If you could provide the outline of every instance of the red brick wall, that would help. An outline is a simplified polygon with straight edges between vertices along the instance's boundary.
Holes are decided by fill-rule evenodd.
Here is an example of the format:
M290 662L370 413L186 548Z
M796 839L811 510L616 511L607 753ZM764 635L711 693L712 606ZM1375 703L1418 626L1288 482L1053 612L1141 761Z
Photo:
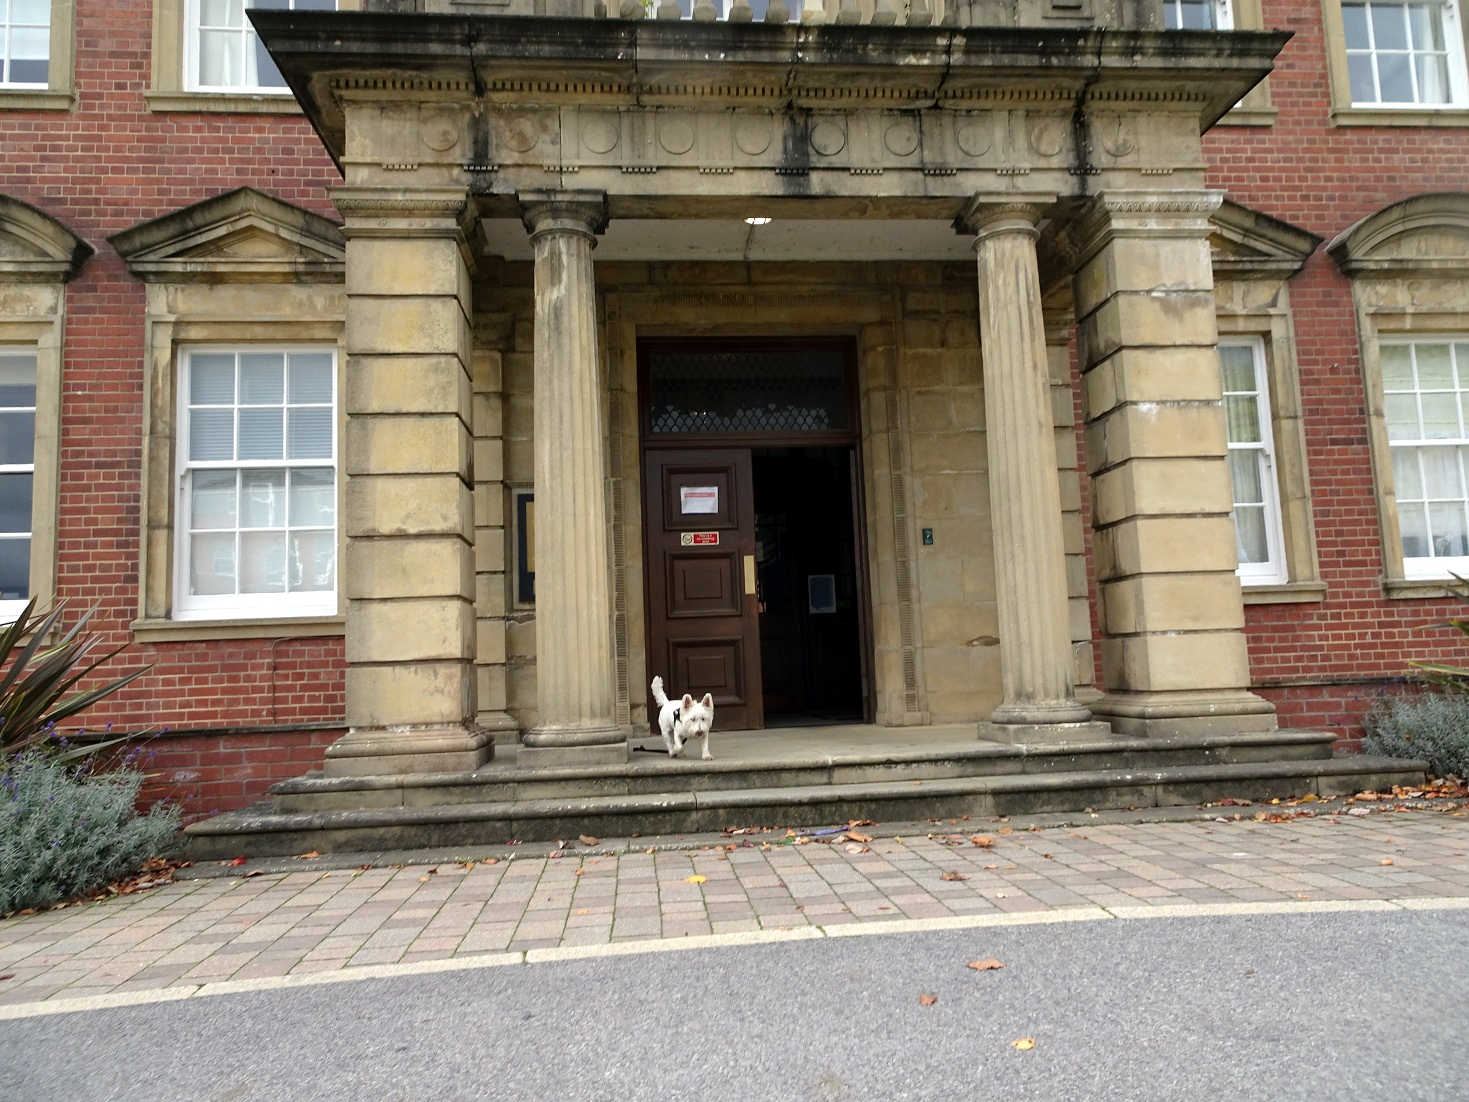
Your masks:
M142 96L150 83L151 0L76 0L76 104L70 112L0 110L0 192L30 203L58 219L98 250L67 289L58 537L58 593L75 608L100 606L95 623L111 641L124 642L138 609L138 558L143 397L144 288L106 242L109 234L245 184L326 215L335 215L325 191L338 177L310 127L301 117L150 113ZM120 669L152 661L153 671L86 717L89 726L213 728L341 722L343 713L342 639L257 640L134 646L120 660ZM318 763L329 734L314 732L166 737L151 742L153 789L171 788L195 810L223 810L255 799L271 781Z
M1456 609L1450 600L1385 600L1382 589L1383 555L1368 444L1364 398L1351 287L1322 246L1290 284L1319 561L1328 592L1321 603L1246 607L1252 674L1264 693L1278 704L1282 724L1334 729L1355 741L1361 710L1389 685L1340 684L1367 678L1396 678L1405 672L1408 659L1469 654L1454 634L1424 630ZM1265 25L1295 31L1268 83L1279 116L1270 128L1218 127L1206 137L1210 186L1226 189L1230 198L1331 240L1359 219L1414 194L1469 189L1469 128L1343 127L1332 126L1320 0L1264 0Z

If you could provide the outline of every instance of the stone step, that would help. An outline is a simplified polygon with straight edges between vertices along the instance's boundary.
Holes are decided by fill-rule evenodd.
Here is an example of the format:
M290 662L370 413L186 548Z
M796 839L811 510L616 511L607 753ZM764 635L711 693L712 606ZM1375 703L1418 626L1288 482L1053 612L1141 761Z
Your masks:
M671 759L660 753L634 753L630 762L612 765L527 769L495 761L475 772L427 774L396 777L326 777L318 773L278 783L271 790L274 811L285 814L378 808L494 803L587 796L622 796L820 786L1097 770L1133 770L1173 766L1330 759L1333 736L1330 732L1278 730L1165 738L1116 736L1068 743L1063 747L1009 745L973 739L928 750L909 745L880 752L809 754L787 757L728 757L710 761Z
M1107 769L723 790L690 790L645 794L532 799L292 813L275 812L267 803L188 826L188 854L198 861L298 853L479 845L593 835L611 837L706 831L739 826L808 826L838 824L852 819L903 820L1199 804L1228 797L1256 800L1316 794L1327 798L1369 788L1422 784L1427 766L1422 762L1347 754L1337 758L1172 766L1153 769Z

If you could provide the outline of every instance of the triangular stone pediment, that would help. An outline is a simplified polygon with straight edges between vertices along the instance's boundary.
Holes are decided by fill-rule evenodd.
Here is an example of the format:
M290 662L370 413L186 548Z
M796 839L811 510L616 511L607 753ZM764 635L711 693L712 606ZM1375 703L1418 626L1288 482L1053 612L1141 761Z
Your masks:
M1217 275L1235 278L1287 278L1301 268L1323 239L1288 223L1226 199L1212 217L1210 244L1212 264Z
M1469 193L1436 193L1417 196L1388 206L1354 224L1333 240L1327 249L1347 275L1378 273L1392 276L1469 274Z
M54 218L22 201L0 195L0 281L63 281L72 278L95 250Z
M302 280L340 280L344 274L345 243L340 227L330 220L250 188L241 188L138 225L109 239L133 272L148 281L180 282L192 280L278 282Z

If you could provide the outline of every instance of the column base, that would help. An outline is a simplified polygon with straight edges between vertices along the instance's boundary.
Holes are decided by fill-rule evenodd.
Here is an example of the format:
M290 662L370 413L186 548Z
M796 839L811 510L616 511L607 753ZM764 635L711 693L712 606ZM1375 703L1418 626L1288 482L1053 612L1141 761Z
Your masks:
M1098 719L1105 719L1117 733L1143 736L1198 735L1218 733L1268 731L1277 729L1275 705L1247 690L1229 690L1177 692L1115 692L1106 694L1091 707Z
M461 725L434 725L375 728L354 728L326 749L324 769L327 776L371 776L474 771L494 757L494 733L477 725Z
M1042 745L1071 744L1110 738L1114 733L1108 723L1095 720L1081 722L1039 723L1003 723L991 721L981 722L978 726L978 735L980 739L1015 745Z
M1088 722L1092 716L1091 710L1073 700L1003 705L995 709L989 718L990 723L1002 725L1010 724L1027 725L1076 724Z
M561 726L541 725L525 731L516 761L521 765L550 767L568 765L591 765L625 763L628 759L628 741L633 729L626 726Z

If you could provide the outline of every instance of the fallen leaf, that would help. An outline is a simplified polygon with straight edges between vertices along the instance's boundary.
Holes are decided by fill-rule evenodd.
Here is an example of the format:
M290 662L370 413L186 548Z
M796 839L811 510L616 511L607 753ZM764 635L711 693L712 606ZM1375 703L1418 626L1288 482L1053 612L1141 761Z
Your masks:
M254 869L245 873L245 878L250 878L262 875L262 870Z
M319 851L314 850L297 855L297 859L304 860L313 860L318 858L321 856Z
M693 884L702 884L707 881L707 877L701 874L695 874L685 878L685 882Z
M1350 807L1346 812L1349 816L1358 817L1369 816L1371 813L1370 809L1359 807Z
M370 864L362 864L357 867L358 871L368 871L375 867Z
M1392 866L1394 863L1393 859L1389 858L1384 858L1380 860L1379 864L1383 866Z
M875 825L875 821L868 819L856 819L852 820L849 820L847 824L850 827L858 827Z
M845 846L845 851L849 854L859 854L871 852L870 847L865 846L855 843L850 843Z
M849 831L845 833L849 841L863 844L872 842L872 837L867 834L855 831Z
M940 877L941 881L966 881L968 877L955 870L950 870L942 873Z
M1002 962L994 958L989 958L981 960L968 961L966 967L973 970L982 972L983 971L998 970L1006 967Z
M246 864L247 858L243 856L238 856L224 863L231 867L238 867Z
M431 876L436 875L439 871L437 867L432 867L427 870L427 874Z
M419 882L429 882L430 878L428 875L423 875L418 878Z
M995 840L991 837L980 835L975 835L970 838L970 842L974 845L979 847L988 848L992 847Z
M924 1007L933 1005L938 1001L938 997L934 994L922 993L919 996L919 1004Z
M0 981L10 980L10 979L14 978L14 973L8 973L6 974L0 974Z
M488 866L498 864L499 860L500 859L492 857L482 858L481 863Z
M575 910L575 914L580 915L585 915L589 913L589 909L585 908Z
M598 844L599 840L597 837L584 834L577 836L580 843L587 846L594 846Z
M1016 1040L1011 1043L1012 1047L1020 1051L1028 1051L1034 1049L1036 1043L1034 1038L1027 1037Z
M1007 827L1001 827L998 832L999 834L1004 835L1013 834L1013 828Z

